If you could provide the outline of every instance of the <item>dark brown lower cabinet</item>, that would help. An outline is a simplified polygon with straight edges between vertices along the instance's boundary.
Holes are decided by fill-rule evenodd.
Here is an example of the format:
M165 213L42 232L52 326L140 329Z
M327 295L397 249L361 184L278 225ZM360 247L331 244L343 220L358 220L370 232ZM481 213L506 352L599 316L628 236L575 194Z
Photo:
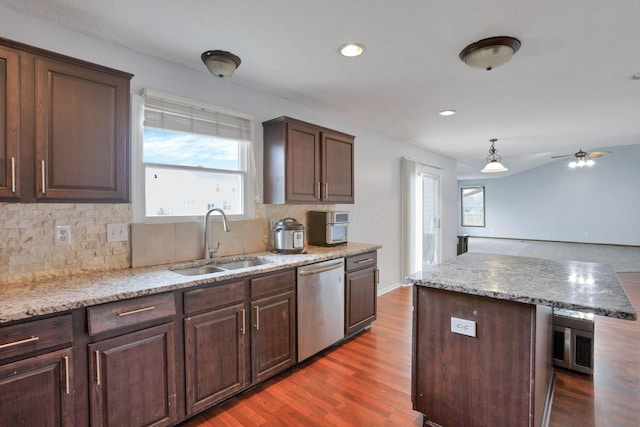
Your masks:
M160 426L171 425L177 421L176 402L174 324L171 322L97 342L89 345L90 399L90 418L92 426Z
M528 427L546 425L544 419L548 414L553 373L551 362L551 308L419 286L414 286L413 301L414 306L413 323L412 399L414 409L424 414L425 425L460 426L519 426ZM456 318L475 323L476 328L473 337L451 331Z
M295 319L295 294L293 290L254 300L251 305L252 334L251 339L252 382L255 383L263 380L295 364L296 360Z
M377 252L371 252L346 258L345 277L345 335L349 335L369 325L376 319L377 313L377 285L378 281L377 258Z
M246 315L244 302L234 305L185 318L185 362L186 384L186 409L187 415L193 415L241 391L246 385L246 370L247 346Z
M64 349L33 357L0 366L0 426L37 426L41 427L56 426L74 426L74 393L72 389L73 379L72 375L73 371L72 349Z

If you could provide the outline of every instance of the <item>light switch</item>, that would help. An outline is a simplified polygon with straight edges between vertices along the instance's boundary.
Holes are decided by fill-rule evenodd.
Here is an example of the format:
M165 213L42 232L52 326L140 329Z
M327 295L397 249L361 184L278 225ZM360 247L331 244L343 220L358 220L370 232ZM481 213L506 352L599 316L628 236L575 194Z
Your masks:
M476 325L475 321L473 321L451 317L451 332L468 336L472 337L476 337Z

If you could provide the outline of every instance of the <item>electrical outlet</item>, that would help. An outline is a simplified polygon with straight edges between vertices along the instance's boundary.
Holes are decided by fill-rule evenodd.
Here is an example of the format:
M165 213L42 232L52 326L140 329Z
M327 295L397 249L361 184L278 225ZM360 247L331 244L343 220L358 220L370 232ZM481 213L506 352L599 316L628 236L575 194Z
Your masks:
M55 246L64 246L71 245L71 228L67 224L62 226L55 226L55 234L54 236Z
M459 334L466 335L472 337L476 337L476 323L473 321L452 317L451 318L451 332Z
M116 242L127 241L129 237L128 234L128 224L106 224L107 232L107 242Z

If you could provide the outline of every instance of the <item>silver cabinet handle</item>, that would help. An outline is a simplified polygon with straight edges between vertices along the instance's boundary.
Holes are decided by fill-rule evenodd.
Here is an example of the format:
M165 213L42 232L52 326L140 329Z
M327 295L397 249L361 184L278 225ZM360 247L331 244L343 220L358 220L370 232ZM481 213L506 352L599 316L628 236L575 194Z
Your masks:
M355 262L356 264L360 264L367 263L373 261L373 259L371 258L366 258L368 259L363 259Z
M328 187L328 182L325 182L324 187L325 187L324 190L324 197L322 198L327 199L329 194Z
M64 358L65 370L65 378L66 394L70 394L70 385L69 366L69 357L64 355L63 360Z
M316 188L315 195L314 193L315 198L320 199L321 197L320 191L321 184L322 183L318 182L316 184Z
M153 310L157 307L153 306L148 306L150 307L146 307L129 311L118 313L118 316L121 317L139 313L147 311Z
M4 344L0 345L0 349L8 348L11 347L31 342L39 340L39 336L32 336L32 337Z
M101 372L100 365L100 351L95 351L96 365L96 385L99 386L101 385L101 377L100 370Z
M246 322L246 313L244 307L242 310L242 325L241 329L242 335L245 335L246 331L246 326L245 328Z
M41 163L41 177L42 193L45 194L46 192L45 168L45 160L42 160Z
M15 193L16 191L16 180L15 161L15 157L12 157L11 160L11 169L12 189L12 193Z
M376 269L375 272L375 280L374 278L376 285L379 284L379 269Z
M256 330L259 330L260 323L259 322L259 306L257 306L255 307L256 311Z

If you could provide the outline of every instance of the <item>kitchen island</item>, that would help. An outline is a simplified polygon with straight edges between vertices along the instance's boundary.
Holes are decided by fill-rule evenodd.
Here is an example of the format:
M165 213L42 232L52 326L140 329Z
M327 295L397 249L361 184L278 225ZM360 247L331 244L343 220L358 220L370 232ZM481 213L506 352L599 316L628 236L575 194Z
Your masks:
M550 411L554 380L551 352L552 342L552 308L562 308L635 321L637 315L613 269L608 265L570 261L562 262L533 258L487 254L467 253L452 260L407 277L406 282L414 285L413 357L412 370L412 397L414 409L424 414L424 424L431 426L466 426L489 425L530 426L546 425Z

